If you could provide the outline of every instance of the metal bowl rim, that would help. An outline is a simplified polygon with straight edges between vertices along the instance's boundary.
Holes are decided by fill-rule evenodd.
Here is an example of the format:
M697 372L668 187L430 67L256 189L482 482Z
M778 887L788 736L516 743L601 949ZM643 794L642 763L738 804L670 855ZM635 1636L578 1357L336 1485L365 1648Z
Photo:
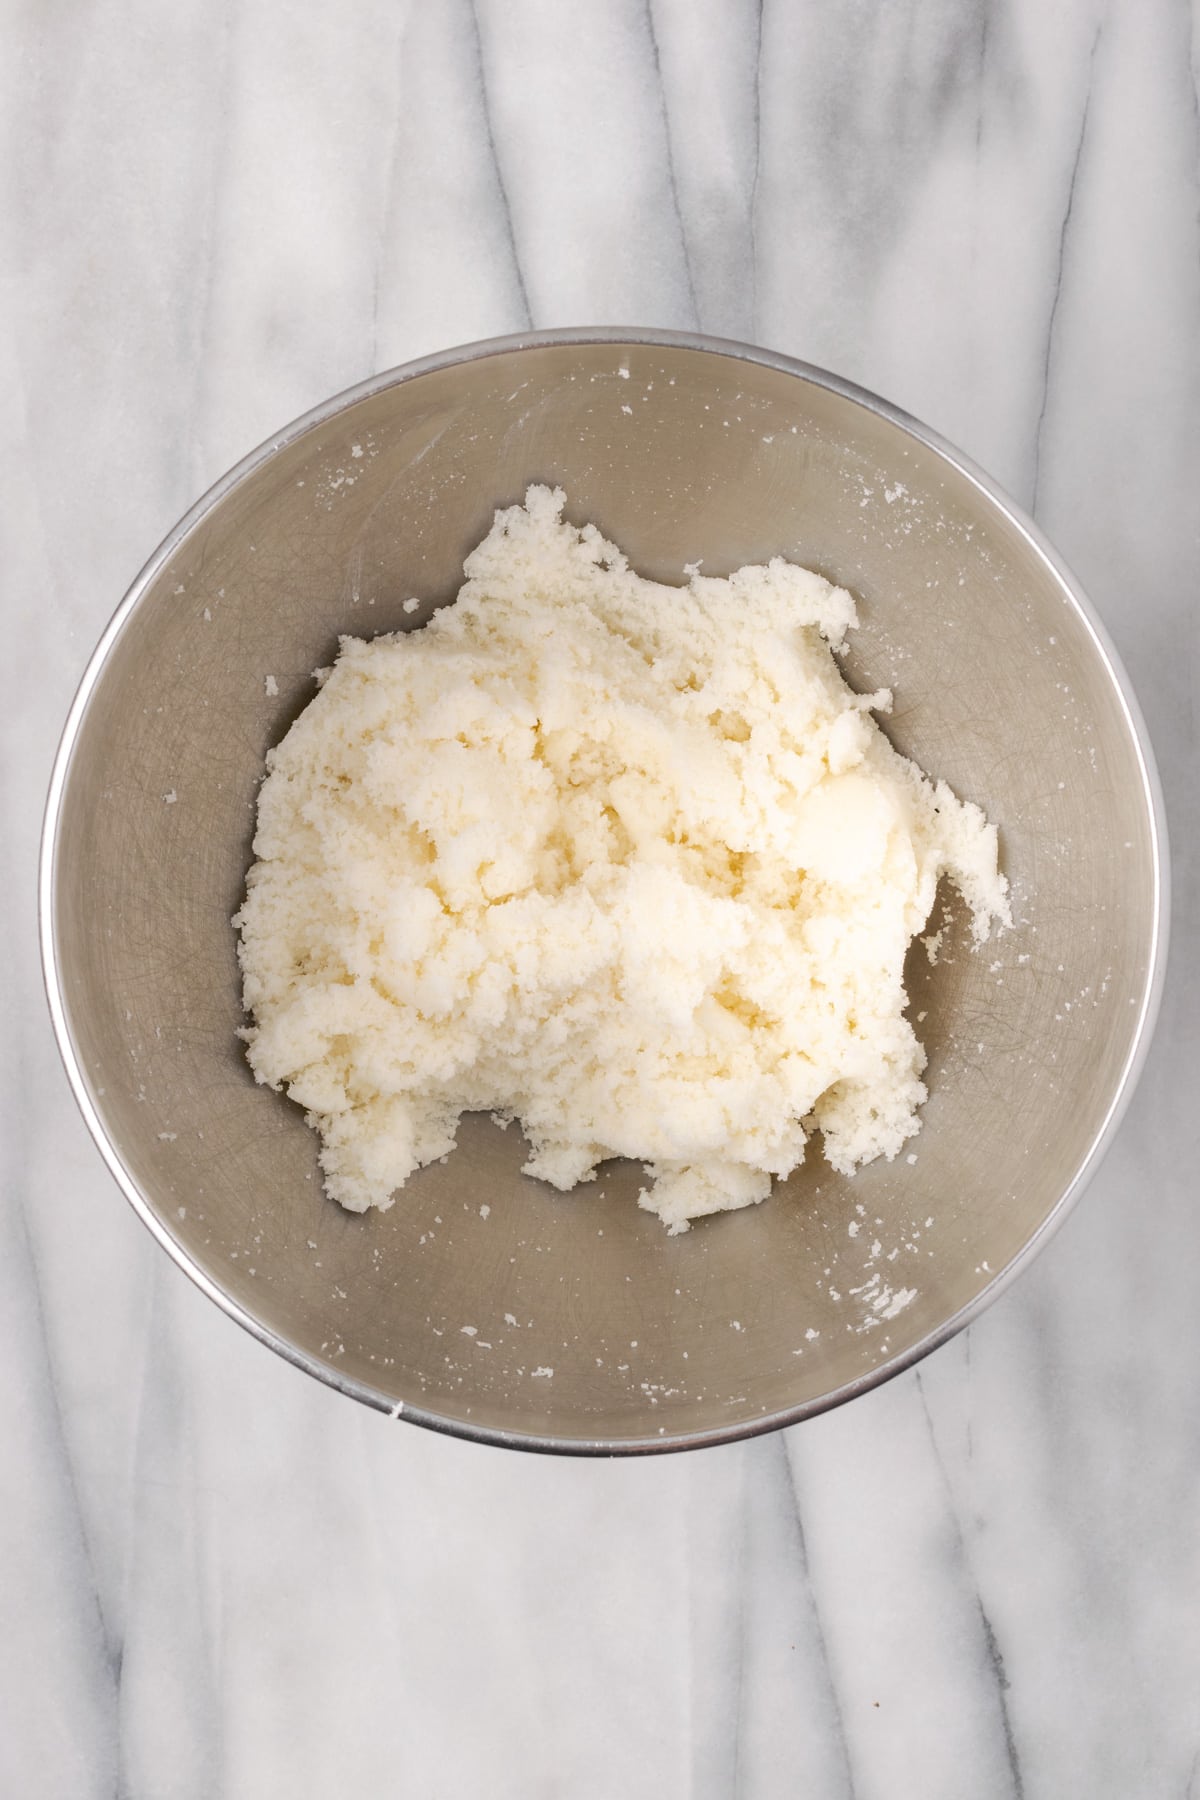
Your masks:
M973 1321L1016 1280L1068 1217L1112 1142L1144 1066L1161 1002L1169 936L1169 851L1162 789L1145 720L1115 648L1084 590L1031 518L981 468L937 432L874 393L815 365L748 343L701 334L645 328L597 327L531 331L463 344L380 372L330 397L270 436L221 476L171 529L135 577L90 657L70 708L53 765L43 825L38 872L38 916L43 975L52 1024L75 1101L113 1177L146 1227L183 1272L227 1315L283 1358L336 1390L384 1413L453 1436L506 1448L585 1456L641 1455L718 1445L761 1435L819 1415L881 1385L926 1357ZM523 349L597 344L689 350L754 363L825 389L879 416L930 449L959 473L1017 529L1080 617L1113 684L1137 754L1149 821L1154 902L1149 966L1131 1046L1104 1119L1068 1185L1014 1258L969 1302L906 1351L815 1399L718 1429L628 1438L566 1438L487 1427L393 1400L370 1384L338 1372L262 1322L194 1261L129 1171L92 1103L67 1019L56 942L57 857L62 803L79 733L111 652L153 582L204 517L273 456L361 401L432 372Z

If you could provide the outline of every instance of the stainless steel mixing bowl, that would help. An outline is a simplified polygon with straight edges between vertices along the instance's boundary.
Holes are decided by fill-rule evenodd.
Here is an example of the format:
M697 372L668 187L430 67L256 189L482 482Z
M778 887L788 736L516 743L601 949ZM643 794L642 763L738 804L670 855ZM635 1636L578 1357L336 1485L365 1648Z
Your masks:
M374 378L298 421L240 464L181 522L138 577L96 651L70 715L51 786L42 868L43 948L53 1020L79 1104L113 1174L160 1243L211 1297L264 1342L349 1395L424 1424L495 1442L574 1451L641 1451L709 1443L796 1421L869 1388L947 1339L1004 1286L1064 1217L1112 1134L1147 1044L1164 959L1165 835L1150 751L1130 691L1087 601L1035 529L962 457L895 409L833 377L756 348L660 333L578 331L472 345ZM839 1178L818 1152L761 1207L715 1218L674 1239L635 1205L641 1170L617 1163L567 1198L522 1175L519 1134L469 1117L452 1156L412 1180L389 1212L350 1217L322 1195L313 1137L294 1104L253 1084L236 1033L242 1020L232 917L242 894L264 754L308 701L340 634L413 629L457 591L463 555L532 480L563 484L572 518L595 521L645 573L672 582L696 558L713 574L778 554L817 568L857 594L862 619L846 669L858 687L895 687L889 731L899 747L997 820L1018 924L997 943L971 954L958 917L936 968L919 947L910 958L910 997L930 1059L924 1126L909 1156Z

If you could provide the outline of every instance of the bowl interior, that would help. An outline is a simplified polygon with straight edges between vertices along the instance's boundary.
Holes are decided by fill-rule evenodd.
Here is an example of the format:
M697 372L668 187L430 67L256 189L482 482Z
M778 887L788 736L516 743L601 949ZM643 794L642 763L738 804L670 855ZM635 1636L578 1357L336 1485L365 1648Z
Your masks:
M549 343L499 350L399 379L311 426L233 483L156 568L96 670L67 764L57 820L52 946L78 1083L143 1206L191 1264L264 1333L340 1384L463 1430L615 1447L735 1432L844 1394L915 1352L985 1290L1045 1227L1102 1129L1132 1052L1151 979L1157 897L1146 774L1122 699L1087 622L1044 557L996 502L947 458L859 399L772 363L670 343ZM322 1196L315 1141L293 1104L253 1084L235 1033L242 1022L232 917L242 894L264 755L310 698L340 634L413 629L457 591L464 554L533 480L562 484L571 518L595 521L643 573L676 582L690 560L717 574L779 554L820 570L856 593L861 620L846 667L856 687L893 687L892 740L998 822L1017 926L973 953L955 903L940 963L910 955L910 998L930 1060L924 1124L909 1156L841 1178L812 1145L808 1162L761 1207L706 1221L674 1240L635 1205L641 1170L618 1163L566 1198L522 1175L519 1133L468 1117L454 1155L414 1177L390 1211L352 1218Z

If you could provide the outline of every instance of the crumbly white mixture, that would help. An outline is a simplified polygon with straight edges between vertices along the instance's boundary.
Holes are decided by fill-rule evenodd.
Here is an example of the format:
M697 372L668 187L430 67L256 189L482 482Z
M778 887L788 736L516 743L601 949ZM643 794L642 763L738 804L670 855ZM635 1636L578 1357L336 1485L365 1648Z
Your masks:
M467 559L461 594L419 630L365 641L347 637L318 694L269 758L240 930L249 1059L258 1080L288 1091L321 1134L327 1191L350 1210L387 1205L412 1171L451 1150L460 1113L478 1109L518 1118L533 1149L526 1171L568 1190L613 1155L643 1161L652 1180L641 1201L676 1231L701 1214L757 1202L798 1163L815 1128L835 1169L894 1154L917 1130L925 1055L904 1015L903 959L947 871L970 906L977 940L1008 913L994 826L893 750L871 717L891 696L854 694L833 658L857 618L850 594L783 560L676 589L641 579L596 529L563 522L563 493L534 486Z

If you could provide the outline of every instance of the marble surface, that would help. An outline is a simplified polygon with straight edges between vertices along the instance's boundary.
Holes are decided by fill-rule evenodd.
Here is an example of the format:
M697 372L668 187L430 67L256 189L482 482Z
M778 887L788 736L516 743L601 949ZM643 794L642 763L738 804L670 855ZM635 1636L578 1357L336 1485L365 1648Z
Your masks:
M366 0L348 9L257 0L86 0L71 8L12 6L4 20L0 389L6 696L0 719L5 830L0 1273L0 1795L93 1796L786 1796L1052 1799L1200 1795L1200 1224L1197 1220L1197 594L1200 461L1197 12L1176 0L577 0ZM41 805L58 730L89 651L137 566L199 491L276 425L373 370L475 336L572 323L658 324L742 336L821 363L887 394L962 445L1035 511L1090 590L1134 678L1160 758L1175 842L1176 932L1161 1027L1139 1095L1089 1197L1031 1272L967 1333L885 1389L793 1432L725 1450L631 1464L534 1459L402 1429L305 1379L238 1331L166 1262L111 1183L74 1109L48 1026L35 949L34 867Z

